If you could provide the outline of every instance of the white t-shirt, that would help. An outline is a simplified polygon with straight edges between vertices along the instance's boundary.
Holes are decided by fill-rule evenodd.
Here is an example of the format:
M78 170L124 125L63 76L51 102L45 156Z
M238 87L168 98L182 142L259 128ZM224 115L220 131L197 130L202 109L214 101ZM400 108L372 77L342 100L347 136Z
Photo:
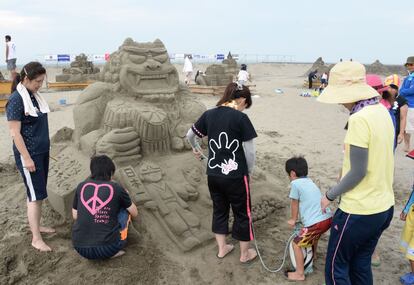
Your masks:
M238 81L248 81L249 79L249 74L248 72L244 70L240 70L238 74Z
M14 42L10 41L6 43L8 47L8 56L7 60L18 58L16 56L16 44L15 46Z
M325 73L323 73L321 79L323 79L327 80L328 79L328 75Z
M193 72L193 67L191 62L189 58L187 56L184 61L184 63L183 72L186 73Z

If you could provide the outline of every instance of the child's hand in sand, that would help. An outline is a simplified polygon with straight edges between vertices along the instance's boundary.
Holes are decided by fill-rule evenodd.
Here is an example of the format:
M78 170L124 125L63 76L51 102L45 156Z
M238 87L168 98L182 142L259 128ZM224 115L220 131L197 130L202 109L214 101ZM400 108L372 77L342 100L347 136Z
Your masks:
M290 227L293 228L295 227L296 221L293 219L289 219L287 222Z
M405 221L406 221L407 214L406 214L403 212L401 212L400 216L400 220Z

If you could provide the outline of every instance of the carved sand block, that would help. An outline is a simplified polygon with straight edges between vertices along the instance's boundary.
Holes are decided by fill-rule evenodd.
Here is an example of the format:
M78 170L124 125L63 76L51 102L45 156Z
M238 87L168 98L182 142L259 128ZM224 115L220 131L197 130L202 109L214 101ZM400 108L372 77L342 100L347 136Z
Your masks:
M222 60L222 64L213 64L207 67L205 73L197 77L196 83L199 85L214 86L225 86L229 83L233 82L235 79L239 70L239 67L235 59L233 59L231 53L229 53L226 59Z
M99 68L94 67L93 63L87 59L87 55L83 54L83 53L75 57L75 61L71 62L70 67L68 68L64 68L61 75L56 75L56 82L82 82L90 80L95 80L96 78L95 74L97 74L100 72Z
M50 160L49 174L48 179L48 201L55 210L66 219L70 219L75 191L78 184L87 178L85 175L85 169L89 169L89 160L81 155L79 155L73 147L67 147L54 158L57 160Z
M197 216L192 213L187 203L173 190L163 180L163 176L161 168L156 164L149 162L145 162L139 167L139 176L132 166L121 168L117 175L121 179L123 184L130 190L136 203L151 213L168 236L181 250L186 251L190 250L208 240L212 238L211 234L200 227L200 222Z
M114 129L109 132L102 137L97 143L96 148L96 155L106 155L113 159L117 166L127 164L131 164L135 165L139 163L141 156L140 139L138 134L133 127L129 127L125 128L119 129Z
M115 99L109 102L106 107L103 120L103 130L106 132L116 129L128 127L132 127L134 125L134 121L137 119L137 115L136 108L138 108L136 102L131 102L123 100Z
M143 154L146 155L160 153L168 153L170 150L170 139L168 119L167 114L162 110L155 107L148 107L138 112L136 120L134 126L137 131L140 135L141 139L141 143Z

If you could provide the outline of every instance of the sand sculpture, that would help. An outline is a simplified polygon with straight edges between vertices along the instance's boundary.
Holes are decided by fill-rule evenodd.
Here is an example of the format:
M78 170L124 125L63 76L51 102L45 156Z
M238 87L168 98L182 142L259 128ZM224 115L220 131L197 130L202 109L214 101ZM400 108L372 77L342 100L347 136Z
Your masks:
M319 57L313 64L311 68L305 73L305 76L308 76L309 73L315 70L318 70L318 74L321 75L325 72L328 73L330 72L330 69L334 66L332 65L328 65L323 61L322 57Z
M52 162L50 185L57 185L50 188L50 201L53 207L66 218L70 217L70 207L75 188L79 182L86 178L89 172L88 162L90 156L97 154L105 154L113 159L118 169L115 178L129 190L134 200L149 217L145 226L150 232L159 229L162 233L154 232L154 235L167 237L185 252L212 238L210 231L199 220L206 217L205 212L211 211L211 207L197 205L199 196L198 185L206 186L204 175L201 170L189 165L195 161L190 152L180 152L191 148L185 138L186 133L192 124L205 110L205 106L198 102L185 84L179 82L177 70L170 62L166 48L160 40L146 43L138 43L128 38L110 58L99 75L101 81L89 85L79 97L74 110L75 128L71 142L66 140L67 146L64 151L59 151L56 162ZM198 216L194 213L191 204L197 208L204 207L203 214ZM171 161L173 166L160 168L164 161ZM173 184L169 179L176 179Z
M232 56L229 51L227 58L222 61L222 64L213 64L207 67L205 72L197 77L196 82L198 85L213 86L224 86L231 82L235 80L237 75L239 71L239 67L236 60Z
M86 55L83 53L75 57L75 61L71 62L71 63L69 68L64 68L61 75L56 75L56 82L85 82L89 80L96 80L97 74L101 71L96 66L95 68L92 62L88 60Z
M367 74L377 74L386 75L390 74L388 67L383 64L378 60L375 61L375 62L369 65L365 65Z

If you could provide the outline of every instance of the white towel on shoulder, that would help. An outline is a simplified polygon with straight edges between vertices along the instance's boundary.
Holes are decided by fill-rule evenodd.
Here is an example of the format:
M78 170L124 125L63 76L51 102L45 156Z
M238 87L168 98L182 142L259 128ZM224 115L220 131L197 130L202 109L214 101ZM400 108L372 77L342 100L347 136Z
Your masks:
M30 95L28 91L25 86L21 83L19 83L16 88L16 89L22 98L24 106L24 112L26 116L29 115L33 117L38 117L38 115L35 107L30 97ZM49 107L45 99L37 92L33 94L38 103L40 111L40 112L45 113L49 113L50 111Z

